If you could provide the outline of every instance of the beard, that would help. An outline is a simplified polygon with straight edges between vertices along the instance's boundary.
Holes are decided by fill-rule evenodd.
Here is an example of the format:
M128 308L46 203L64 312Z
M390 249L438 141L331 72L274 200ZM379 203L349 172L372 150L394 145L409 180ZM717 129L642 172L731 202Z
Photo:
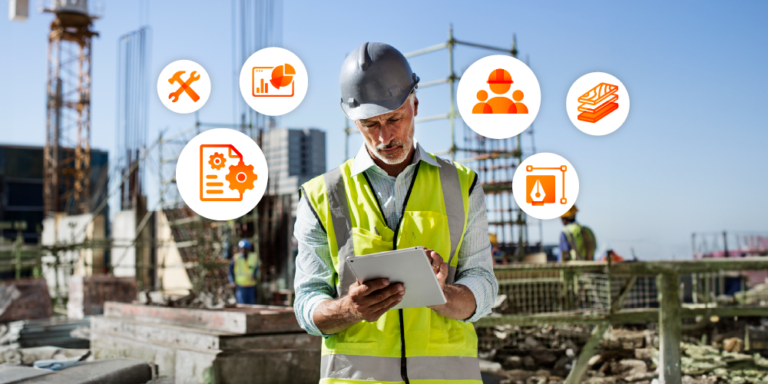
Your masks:
M411 135L406 141L393 140L388 145L380 144L373 148L366 140L365 144L371 154L372 153L380 160L386 164L391 165L396 165L401 163L406 160L413 146L413 139ZM393 148L399 147L403 148L399 151L388 155L384 150L394 149Z

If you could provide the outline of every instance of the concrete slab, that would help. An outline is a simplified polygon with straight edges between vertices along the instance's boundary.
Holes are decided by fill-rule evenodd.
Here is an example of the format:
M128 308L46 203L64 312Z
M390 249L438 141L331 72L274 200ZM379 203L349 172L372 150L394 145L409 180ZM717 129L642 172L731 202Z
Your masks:
M214 363L218 356L218 352L202 352L181 350L177 350L175 366L175 375L176 384L191 384L210 383L223 384L216 376L214 369Z
M159 375L174 376L176 371L176 349L168 347L159 346L148 343L134 341L129 339L111 335L94 335L91 344L91 348L95 360L111 359L118 358L131 358L153 363L157 365Z
M53 372L34 368L22 366L16 366L0 365L0 384L14 384L22 382L27 379L49 374Z
M107 360L94 361L53 373L53 374L35 377L19 382L25 384L144 384L153 378L151 367L146 362L132 359L111 359Z
M214 363L214 367L216 374L217 383L228 384L270 383L275 384L317 384L320 379L320 364L321 350L316 350L250 351L225 352L218 355Z

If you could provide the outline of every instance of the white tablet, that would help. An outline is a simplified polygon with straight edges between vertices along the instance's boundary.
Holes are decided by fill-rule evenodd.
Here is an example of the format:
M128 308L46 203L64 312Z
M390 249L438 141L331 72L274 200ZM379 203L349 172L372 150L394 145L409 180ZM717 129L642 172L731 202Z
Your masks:
M414 247L410 248L353 257L347 259L351 269L358 281L363 282L383 278L389 279L391 283L403 283L406 291L402 301L391 309L415 308L445 304L447 301L441 289L424 247Z

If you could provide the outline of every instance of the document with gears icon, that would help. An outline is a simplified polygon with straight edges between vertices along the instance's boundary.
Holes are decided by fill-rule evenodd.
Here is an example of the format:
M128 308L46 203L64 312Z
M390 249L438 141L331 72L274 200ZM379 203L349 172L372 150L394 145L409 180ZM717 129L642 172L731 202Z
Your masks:
M245 164L243 160L243 155L232 144L201 144L200 149L200 201L242 201L245 191L253 189L258 176L254 172L254 166Z

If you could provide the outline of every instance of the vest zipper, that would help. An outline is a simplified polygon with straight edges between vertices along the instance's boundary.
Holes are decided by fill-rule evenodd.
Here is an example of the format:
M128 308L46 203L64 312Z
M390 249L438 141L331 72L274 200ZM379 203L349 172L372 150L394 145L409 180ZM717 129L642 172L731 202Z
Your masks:
M401 377L406 384L410 384L407 374L406 344L404 333L404 314L403 309L399 309L400 334L401 342ZM393 250L397 250L397 242L398 232L404 216L408 201L417 177L420 164L419 164L414 171L412 180L406 194L402 209L401 216L394 230L393 245ZM383 217L383 210L382 215Z
M403 309L399 309L400 334L401 344L401 377L406 384L410 384L407 374L406 343L404 333L404 314ZM407 204L415 182L420 167L420 163L414 171L412 179L406 194L402 209L401 216L394 230L393 245L393 250L397 250L397 238L400 225L402 223ZM363 175L369 186L381 214L382 218L386 225L386 219L382 208L377 196L367 175L363 171Z
M404 334L404 330L403 309L399 309L400 332L401 340L401 376L403 380L406 384L409 384L409 380L407 374L406 346Z

